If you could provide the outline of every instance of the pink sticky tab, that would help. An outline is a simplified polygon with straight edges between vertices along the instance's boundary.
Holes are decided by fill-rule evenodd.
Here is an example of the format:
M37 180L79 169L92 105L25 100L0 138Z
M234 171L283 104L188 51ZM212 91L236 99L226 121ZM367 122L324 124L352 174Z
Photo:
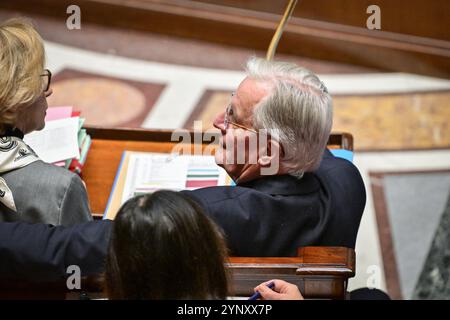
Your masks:
M60 107L49 107L46 112L45 122L46 121L58 120L71 117L73 108L72 106L62 106Z

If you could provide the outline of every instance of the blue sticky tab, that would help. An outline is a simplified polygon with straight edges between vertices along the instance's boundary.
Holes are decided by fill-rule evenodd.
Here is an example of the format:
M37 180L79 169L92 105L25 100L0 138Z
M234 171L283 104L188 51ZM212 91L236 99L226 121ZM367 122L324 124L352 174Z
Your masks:
M347 160L351 162L353 162L353 152L348 150L342 149L330 149L330 152L336 157L342 158Z

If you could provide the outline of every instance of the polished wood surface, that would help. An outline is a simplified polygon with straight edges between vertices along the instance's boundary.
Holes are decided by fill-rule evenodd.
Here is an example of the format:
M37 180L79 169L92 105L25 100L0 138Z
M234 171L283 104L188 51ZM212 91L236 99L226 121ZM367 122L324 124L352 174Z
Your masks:
M179 141L186 142L186 140L178 140L175 135L173 143L172 140L172 131L158 130L134 129L116 129L96 127L87 127L87 132L92 136L92 144L88 154L86 163L83 169L82 177L86 184L92 213L96 217L101 217L105 210L117 171L119 167L122 155L125 150L132 151L155 152L168 153L172 151ZM340 148L351 150L353 149L353 138L351 134L345 133L334 133L330 136L329 143L329 147ZM183 131L190 137L190 142L198 142L190 147L193 153L196 145L206 149L211 140L204 141L200 133L195 134L186 130Z
M348 279L355 276L355 255L354 250L342 247L304 247L299 249L297 258L256 258L232 257L228 266L232 273L232 289L237 296L250 296L253 292L254 287L263 282L273 279L281 279L296 284L299 288L305 298L320 299L344 299L346 294Z
M278 48L278 52L325 60L364 66L382 70L411 72L450 78L450 42L448 38L449 20L441 14L448 12L449 1L440 0L435 2L405 1L393 6L392 1L376 1L382 8L382 30L367 30L365 22L369 15L365 11L367 0L356 5L350 0L338 0L341 5L322 1L307 1L296 10L305 10L306 18L301 15L292 18L286 28ZM78 0L76 3L83 8L83 21L123 28L140 30L180 37L187 37L212 42L260 50L266 50L280 19L281 12L275 13L255 11L256 4L251 8L220 4L211 4L197 1L175 0ZM68 0L15 0L0 2L0 8L50 15L59 18L63 24L67 18L66 9L74 1ZM409 12L421 12L423 15L416 13L417 21L408 20ZM414 32L416 25L421 32Z
M450 22L446 16L450 9L450 4L448 0L435 0L431 1L415 0L307 0L300 0L297 4L293 13L294 17L364 28L366 24L366 20L369 15L366 12L367 7L371 5L377 5L381 8L382 28L383 31L450 41L450 34L448 31L450 27ZM197 2L237 8L274 14L282 14L288 0L277 1L269 0L259 0L255 1L243 0L194 0Z
M306 299L345 299L348 279L355 275L355 254L353 249L341 247L304 247L298 249L298 257L274 257L262 258L230 257L226 265L231 274L230 295L244 297L250 296L254 293L253 288L263 282L273 279L281 279L296 284ZM82 294L86 297L106 298L106 294L103 289L102 275L83 278L81 290L71 291L66 290L65 281L50 283L28 283L15 281L11 282L0 281L0 299L64 299L69 292L72 298L79 298Z

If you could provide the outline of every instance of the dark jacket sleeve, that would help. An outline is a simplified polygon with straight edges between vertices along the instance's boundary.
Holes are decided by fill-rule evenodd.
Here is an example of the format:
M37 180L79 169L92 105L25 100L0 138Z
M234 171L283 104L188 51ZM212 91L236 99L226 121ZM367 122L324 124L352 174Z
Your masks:
M56 281L69 276L66 272L68 266L75 265L80 267L81 275L85 276L103 272L112 222L108 220L90 222L69 227L47 225L43 224L30 224L22 222L6 223L0 223L0 278L11 280L16 279L31 281Z

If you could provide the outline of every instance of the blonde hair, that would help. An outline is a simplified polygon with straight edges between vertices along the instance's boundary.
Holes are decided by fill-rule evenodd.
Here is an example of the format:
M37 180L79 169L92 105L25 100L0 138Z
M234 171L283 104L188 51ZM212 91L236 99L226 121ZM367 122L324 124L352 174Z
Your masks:
M43 77L41 77L45 62L45 53L42 39L30 22L21 18L17 18L8 20L0 25L0 129L0 133L4 133L8 126L15 126L17 115L20 109L29 105L35 101L43 92Z

